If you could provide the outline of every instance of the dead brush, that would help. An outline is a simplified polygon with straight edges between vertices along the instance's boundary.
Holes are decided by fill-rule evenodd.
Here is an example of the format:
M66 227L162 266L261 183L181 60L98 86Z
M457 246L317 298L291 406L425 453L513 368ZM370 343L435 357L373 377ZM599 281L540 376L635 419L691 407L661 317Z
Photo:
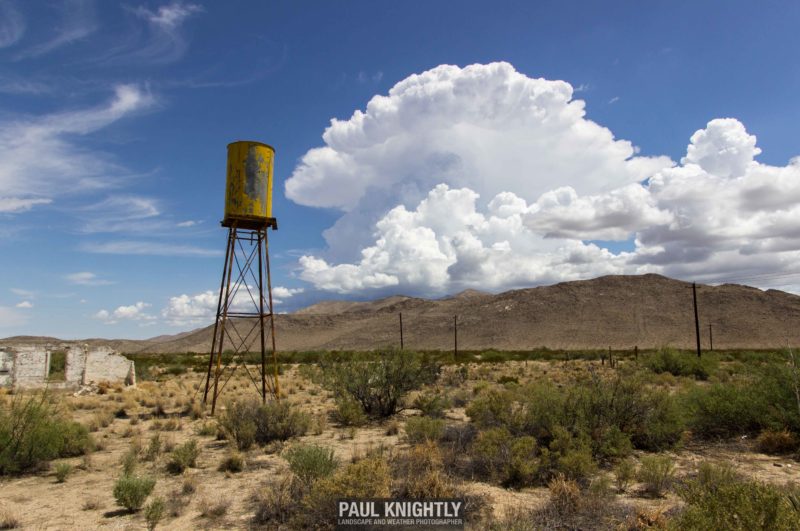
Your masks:
M98 496L93 496L86 499L82 506L82 510L86 511L95 510L102 508L102 503Z
M227 512L231 503L226 497L218 497L214 499L205 498L199 501L200 515L205 518L214 519L218 519L224 516Z
M446 474L440 450L436 444L429 441L412 447L407 453L397 456L393 461L394 476L398 483L395 494L402 498L416 499L449 498L457 496L457 488L453 479Z
M575 514L579 507L581 499L580 489L577 483L573 480L566 479L563 474L559 474L548 483L548 487L550 496L548 504L555 512L558 516L569 516Z
M186 476L181 486L181 495L190 495L195 493L197 489L198 484L198 480L193 476Z
M12 529L21 528L21 523L16 515L9 510L8 509L0 508L0 529Z
M301 484L293 476L289 476L260 488L253 493L251 500L254 511L253 523L258 526L267 526L276 527L288 524L298 509L297 500L303 497L303 490Z

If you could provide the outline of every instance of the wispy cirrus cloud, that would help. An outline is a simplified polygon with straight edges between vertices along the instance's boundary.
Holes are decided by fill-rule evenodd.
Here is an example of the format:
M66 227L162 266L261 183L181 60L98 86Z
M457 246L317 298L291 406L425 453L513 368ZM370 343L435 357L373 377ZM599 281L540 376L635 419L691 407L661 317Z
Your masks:
M157 219L160 214L159 200L153 198L134 195L112 195L99 202L89 205L81 209L75 214L84 221L81 231L85 233L106 233L125 232L130 233L137 232L154 231L163 228L163 222Z
M23 78L14 75L4 74L0 76L0 93L16 95L38 95L50 93L54 90L52 86L42 82Z
M52 202L52 199L36 198L1 197L0 198L0 213L16 213L28 211L36 205L48 204Z
M24 33L26 28L25 21L22 15L16 7L14 3L8 0L2 0L0 3L0 48L10 47L20 40Z
M174 256L212 257L221 255L221 251L188 245L175 245L163 242L122 240L98 243L87 243L82 246L82 250L93 253L106 254L133 255Z
M24 211L38 204L45 204L60 196L105 188L115 185L117 180L130 172L116 163L109 154L83 147L76 137L89 135L133 113L149 107L155 102L148 90L135 85L117 85L114 89L114 96L106 105L35 116L25 116L5 120L0 126L0 194L5 211Z
M141 6L133 10L137 15L143 18L155 26L165 30L175 30L181 26L184 20L194 13L202 11L202 7L195 4L188 4L180 2L173 2L171 4L159 7L157 10L153 11Z
M145 28L137 25L121 44L110 49L100 57L95 60L102 64L120 64L133 63L164 64L171 63L183 57L188 47L188 42L185 35L184 26L185 22L193 15L204 11L201 5L176 1L153 10L141 5L127 10L137 18L145 23Z
M10 288L10 291L16 295L23 298L27 299L34 298L35 293L33 291L20 288Z
M14 56L14 60L20 60L39 57L81 40L98 30L93 0L65 0L55 6L61 11L61 22L56 28L55 34L48 39L18 53Z
M72 284L88 286L102 286L114 284L114 282L98 277L98 275L92 272L83 271L85 272L78 272L65 275L65 279L72 283Z

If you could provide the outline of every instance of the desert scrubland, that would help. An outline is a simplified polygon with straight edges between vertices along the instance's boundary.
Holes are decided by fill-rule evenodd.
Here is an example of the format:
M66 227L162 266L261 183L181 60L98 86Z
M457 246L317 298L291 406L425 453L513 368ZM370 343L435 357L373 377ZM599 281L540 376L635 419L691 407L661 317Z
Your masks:
M76 393L62 391L3 393L0 399L0 525L5 528L192 528L288 529L332 526L335 500L340 497L465 498L470 529L796 529L800 520L800 374L791 351L731 351L707 353L699 360L693 353L666 348L634 354L628 351L492 351L411 353L406 351L285 353L281 357L281 397L262 405L250 376L258 373L254 365L239 368L228 381L213 418L201 402L207 357L191 354L136 354L138 386L104 385Z

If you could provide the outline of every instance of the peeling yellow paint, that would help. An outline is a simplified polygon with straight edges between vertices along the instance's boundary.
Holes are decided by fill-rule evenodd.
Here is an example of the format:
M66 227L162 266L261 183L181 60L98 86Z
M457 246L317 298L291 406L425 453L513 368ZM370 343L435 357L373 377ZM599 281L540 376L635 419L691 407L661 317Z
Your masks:
M227 225L236 220L265 220L272 217L272 197L274 150L271 146L262 143L249 141L237 141L228 145L225 210L223 224Z

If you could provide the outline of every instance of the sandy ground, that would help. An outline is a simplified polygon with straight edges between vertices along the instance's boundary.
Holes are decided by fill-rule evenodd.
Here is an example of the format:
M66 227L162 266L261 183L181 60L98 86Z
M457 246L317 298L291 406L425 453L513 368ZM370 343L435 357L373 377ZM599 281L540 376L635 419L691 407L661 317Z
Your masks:
M88 456L55 461L47 471L0 480L0 509L16 517L24 529L146 529L143 513L130 514L116 506L112 493L114 483L121 473L121 459L136 440L146 448L151 437L157 433L171 445L180 444L192 438L197 438L201 451L196 468L188 469L182 476L166 472L166 453L153 462L141 462L139 470L158 478L152 497L161 496L169 503L168 512L159 527L175 529L250 529L253 512L252 496L259 488L288 476L287 462L279 456L283 445L274 444L246 452L246 469L241 473L220 472L217 467L229 452L227 441L217 441L215 435L198 435L200 429L212 420L179 415L190 405L203 376L192 372L161 382L144 382L135 388L110 388L106 394L85 396L59 395L59 399L75 419L97 429L93 435L102 447ZM387 423L374 423L359 429L341 428L325 420L334 403L328 394L300 376L296 367L288 370L281 381L286 398L316 416L315 426L300 442L324 444L332 448L341 462L349 462L379 445L398 453L406 448L402 427L398 435L387 435ZM800 464L790 459L755 453L749 440L742 440L716 444L688 444L674 454L678 475L693 473L701 461L727 462L748 476L778 484L800 481ZM586 367L584 361L554 363L534 362L475 367L463 390L468 391L481 381L495 381L499 376L512 374L523 379L545 378L564 383ZM548 500L548 490L542 487L513 491L485 483L467 482L468 493L485 495L498 518L515 509L540 507ZM633 507L653 511L665 511L679 503L673 493L662 499L645 498L640 493L640 486L635 485L625 494L618 495L618 500ZM226 400L238 396L257 396L249 380L241 374L226 391ZM64 483L57 483L54 471L56 462L69 462L74 469ZM467 418L462 407L447 411L451 422ZM224 514L217 516L203 515L213 505L224 505ZM147 418L159 404L166 410L167 418ZM114 418L113 413L123 408L129 418ZM401 427L405 418L416 413L409 410L399 415ZM184 494L184 484L195 487L193 492Z

